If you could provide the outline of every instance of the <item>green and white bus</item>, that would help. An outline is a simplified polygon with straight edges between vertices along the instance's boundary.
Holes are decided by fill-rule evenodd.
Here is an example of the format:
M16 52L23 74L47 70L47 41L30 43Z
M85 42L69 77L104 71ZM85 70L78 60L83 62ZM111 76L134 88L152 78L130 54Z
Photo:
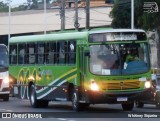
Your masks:
M121 103L123 110L132 110L134 106L134 101L139 94L151 87L151 75L149 51L149 46L145 31L134 29L108 29L103 28L99 29L93 29L89 31L85 31L77 32L79 31L57 33L42 35L34 35L28 36L12 37L9 42L10 53L10 66L9 68L10 76L14 82L14 92L22 98L26 98L30 99L31 105L33 107L47 107L49 101L72 101L72 106L74 110L78 111L91 104L101 104L105 103L114 104ZM132 50L137 59L133 60L127 59L127 54L131 54Z
M8 58L9 60L8 55L8 49L6 45L2 44L0 44L0 99L4 99L2 100L7 101L9 100L10 89L9 88L9 73L8 71L9 65Z

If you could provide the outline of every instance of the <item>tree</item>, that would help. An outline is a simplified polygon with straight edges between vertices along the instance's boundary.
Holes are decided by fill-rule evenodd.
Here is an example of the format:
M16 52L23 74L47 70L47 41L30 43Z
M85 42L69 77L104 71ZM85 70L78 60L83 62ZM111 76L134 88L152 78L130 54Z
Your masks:
M113 19L112 20L112 27L117 28L129 28L130 26L130 21L131 13L130 15L131 10L128 4L129 4L129 0L122 0L124 1L120 0L116 0L113 7L112 11L111 11L110 15Z
M38 1L36 0L32 0L32 3L31 8L33 9L37 9L38 7Z
M12 8L11 12L12 10L12 12L17 11L22 11L27 10L28 6L25 4L21 4L23 5L20 5L16 7Z
M8 7L7 3L3 3L3 1L0 1L0 12L8 12Z
M38 4L43 4L44 2L44 0L27 0L29 10L30 9L37 9L38 8ZM49 3L53 1L54 0L46 0L46 3Z
M160 67L160 21L160 0L154 0L153 4L154 3L156 3L159 8L158 7L158 12L145 12L144 7L145 2L153 2L150 0L134 0L134 5L135 14L134 18L135 28L141 28L146 30L146 31L150 30L154 30L153 29L157 31L159 38L158 42L157 43L158 51L157 49L158 64L157 64L159 69ZM110 15L111 16L113 20L112 21L112 27L117 28L130 28L131 21L130 16L131 18L131 7L130 9L131 4L129 4L131 0L123 0L123 3L122 0L115 0L114 3L115 3L111 12ZM150 9L154 8L156 6L152 5Z

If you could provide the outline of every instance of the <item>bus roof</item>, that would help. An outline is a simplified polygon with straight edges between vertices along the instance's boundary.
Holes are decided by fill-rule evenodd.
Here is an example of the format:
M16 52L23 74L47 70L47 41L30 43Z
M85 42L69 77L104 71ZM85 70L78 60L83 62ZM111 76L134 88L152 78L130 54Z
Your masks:
M19 43L32 42L43 41L41 42L47 41L51 41L64 40L79 39L88 39L88 32L71 32L67 33L61 33L51 34L35 35L23 36L11 37L9 41L9 43Z
M88 37L88 34L104 33L111 32L145 32L144 30L138 29L119 29L103 28L99 28L97 29L91 29L90 31L86 30L88 31L79 32L75 31L61 32L62 33L57 32L59 33L55 32L57 33L38 35L32 35L13 37L10 38L9 43L18 43L33 42L42 41L40 42L49 41L65 40L78 39L86 39L87 41Z

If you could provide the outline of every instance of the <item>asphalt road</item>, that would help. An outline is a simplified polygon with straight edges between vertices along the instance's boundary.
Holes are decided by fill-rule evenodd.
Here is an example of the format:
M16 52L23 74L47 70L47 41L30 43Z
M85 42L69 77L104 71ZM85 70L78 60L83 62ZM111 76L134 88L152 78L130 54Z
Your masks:
M3 120L8 121L6 120L15 121L20 120L27 121L31 120L34 121L46 121L46 118L50 121L50 120L55 121L109 121L117 121L115 120L122 121L129 121L127 120L133 121L144 121L142 120L148 121L146 120L153 121L153 120L158 121L160 118L160 109L155 108L155 105L150 105L146 104L145 103L144 108L135 108L131 111L123 111L121 105L117 104L112 105L110 104L106 104L92 105L81 112L76 112L72 110L71 103L69 102L50 102L48 108L31 108L29 100L22 100L14 97L10 97L10 100L7 102L3 102L3 100L0 100L0 117L6 113L11 113L12 117L11 119L2 119L1 117L0 121ZM34 116L39 118L42 117L42 119L33 119ZM153 116L149 118L148 117L144 117L144 115L147 116ZM158 118L154 117L155 114L155 117L157 114ZM130 115L131 117L128 116Z

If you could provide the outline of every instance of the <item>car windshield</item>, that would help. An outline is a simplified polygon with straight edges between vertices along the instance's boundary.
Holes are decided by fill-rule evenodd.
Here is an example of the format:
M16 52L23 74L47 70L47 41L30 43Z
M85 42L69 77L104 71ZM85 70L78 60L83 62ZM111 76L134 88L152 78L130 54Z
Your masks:
M139 44L137 43L135 44L133 43L129 44L115 44L97 45L91 45L90 48L90 62L89 60L90 69L91 73L99 75L118 75L137 74L147 72L149 68L149 62L148 49L147 44L143 43Z
M0 68L8 67L8 54L7 49L2 47L1 49L0 47Z

